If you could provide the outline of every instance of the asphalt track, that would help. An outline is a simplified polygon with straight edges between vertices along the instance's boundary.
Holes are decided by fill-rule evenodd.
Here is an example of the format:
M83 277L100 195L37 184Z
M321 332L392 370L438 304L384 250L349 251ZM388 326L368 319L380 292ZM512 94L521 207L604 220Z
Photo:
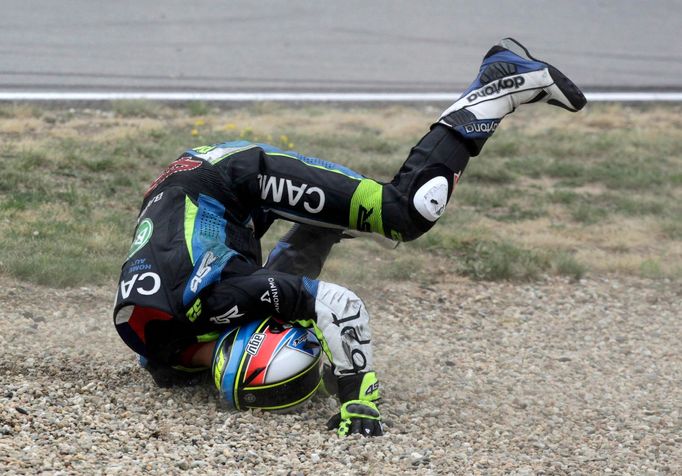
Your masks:
M678 41L682 25L682 0L658 0L654 2L589 0L565 2L530 0L473 2L451 1L376 1L348 0L343 2L259 1L236 0L231 2L166 0L162 2L141 1L95 2L88 0L3 0L0 18L0 93L91 92L298 93L438 93L463 90L473 77L487 48L503 36L513 36L527 45L535 55L558 65L588 92L631 91L682 92L682 53Z

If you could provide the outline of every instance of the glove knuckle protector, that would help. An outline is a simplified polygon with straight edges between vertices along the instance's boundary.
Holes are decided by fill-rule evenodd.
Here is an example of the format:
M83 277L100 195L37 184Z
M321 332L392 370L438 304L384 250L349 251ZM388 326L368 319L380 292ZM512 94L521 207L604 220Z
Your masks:
M375 402L379 399L379 385L374 372L339 378L339 391L342 402L341 410L337 421L339 421L337 433L340 436L346 436L350 434L358 433L364 436L378 436L383 434L383 429L381 423L381 416Z
M340 436L346 436L350 434L358 433L364 436L378 436L383 434L383 430L381 424L381 417L378 409L374 403L362 400L352 400L342 404L340 415L341 421L337 433Z

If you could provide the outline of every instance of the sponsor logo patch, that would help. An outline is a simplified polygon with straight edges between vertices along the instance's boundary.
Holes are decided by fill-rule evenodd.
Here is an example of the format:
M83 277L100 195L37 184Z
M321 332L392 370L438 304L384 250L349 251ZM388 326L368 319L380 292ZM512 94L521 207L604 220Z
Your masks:
M367 209L361 205L359 207L357 222L356 225L357 230L365 232L371 232L371 226L369 220L374 211L374 208Z
M196 156L214 165L218 163L232 154L253 148L257 146L257 144L249 144L249 145L238 147L218 147L214 145L210 146L203 146L192 149Z
M474 122L467 124L463 126L466 133L470 134L477 133L492 134L496 129L499 124L499 121L493 121L486 121Z
M230 324L232 319L235 319L239 317L244 316L244 313L240 313L237 304L224 313L216 316L210 317L212 318L208 319L216 324Z
M145 273L133 275L129 281L122 280L120 284L120 290L122 298L127 299L134 289L138 294L147 296L152 295L159 291L161 284L160 276L156 273L152 272L147 272ZM140 285L136 287L137 283Z
M163 197L164 192L161 192L155 196L151 199L149 201L138 217L138 223L140 222L150 207L152 205L160 201Z
M191 171L201 166L203 162L192 158L188 156L183 156L170 164L149 187L145 194L145 198L147 196L165 180L170 176L177 173Z
M127 269L125 274L132 274L136 272L149 271L152 269L152 265L144 258L135 259Z
M265 333L257 333L253 334L246 346L246 352L251 355L254 356L257 354L260 347L265 338Z
M267 302L273 305L274 309L278 314L280 312L280 308L279 291L274 278L268 277L268 282L270 289L264 292L260 298L261 302Z
M525 82L524 76L520 76L507 77L491 83L474 91L466 97L470 104L478 99L482 99L492 95L500 93L507 89L519 89Z
M379 389L379 384L380 383L376 382L369 386L365 392L365 396L368 396Z
M204 255L195 275L193 276L190 284L190 288L192 292L196 293L203 279L211 270L211 266L217 259L216 255L213 252L209 251L204 254Z
M201 301L198 297L193 305L186 313L186 315L190 322L194 322L201 315L202 311L202 306Z
M149 241L153 233L154 228L153 223L151 219L144 219L138 226L136 230L135 235L127 256L126 261L128 260L145 246Z
M304 210L310 213L315 214L321 212L324 207L326 198L323 190L318 187L309 185L304 183L296 184L289 179L282 178L264 175L258 175L259 186L261 191L261 199L265 200L269 200L275 203L285 203L294 208L301 203Z

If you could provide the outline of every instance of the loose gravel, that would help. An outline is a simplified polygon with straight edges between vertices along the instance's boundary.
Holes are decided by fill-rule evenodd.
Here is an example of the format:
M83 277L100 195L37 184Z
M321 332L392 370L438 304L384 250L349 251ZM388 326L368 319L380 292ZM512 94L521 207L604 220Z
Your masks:
M0 380L0 473L107 474L474 474L682 474L682 428L679 415L682 401L682 288L679 282L608 276L587 278L576 283L554 277L531 284L472 282L455 276L441 285L424 287L411 283L394 283L361 292L372 312L376 363L383 385L382 411L388 428L385 437L340 439L323 427L338 405L330 396L317 398L295 414L227 413L211 387L158 389L138 366L130 350L119 341L109 316L114 286L60 290L31 285L0 277Z

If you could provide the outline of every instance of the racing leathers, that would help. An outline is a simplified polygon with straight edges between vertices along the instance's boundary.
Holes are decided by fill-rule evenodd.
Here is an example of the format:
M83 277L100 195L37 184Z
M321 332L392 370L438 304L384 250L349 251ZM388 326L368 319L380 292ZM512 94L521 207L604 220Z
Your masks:
M121 337L134 351L159 365L182 365L184 353L199 343L213 341L229 325L270 316L314 327L334 367L346 400L356 400L363 384L363 376L373 370L369 317L363 301L349 289L316 279L329 251L345 229L379 233L396 241L409 241L428 231L440 217L469 158L468 148L454 131L437 124L415 147L391 183L380 183L343 166L267 145L240 141L199 147L186 151L155 180L145 194L131 247L121 272L114 310L114 322ZM260 239L276 217L300 223L273 250L265 267L261 264ZM369 384L369 393L376 385Z
M122 269L114 310L115 325L123 340L139 354L159 365L178 365L197 344L213 340L229 325L272 316L314 327L338 375L341 412L331 423L342 433L381 434L380 415L372 401L379 396L373 370L368 310L351 290L315 279L328 252L344 230L378 233L396 241L411 241L430 229L441 216L471 155L477 155L503 118L522 105L543 102L575 112L585 106L585 97L575 84L552 65L536 59L516 40L506 38L489 50L473 83L417 144L391 182L383 184L340 165L262 144L231 142L189 149L156 179L145 194L133 242ZM275 218L283 218L302 224L274 248L265 267L261 266L260 239Z

